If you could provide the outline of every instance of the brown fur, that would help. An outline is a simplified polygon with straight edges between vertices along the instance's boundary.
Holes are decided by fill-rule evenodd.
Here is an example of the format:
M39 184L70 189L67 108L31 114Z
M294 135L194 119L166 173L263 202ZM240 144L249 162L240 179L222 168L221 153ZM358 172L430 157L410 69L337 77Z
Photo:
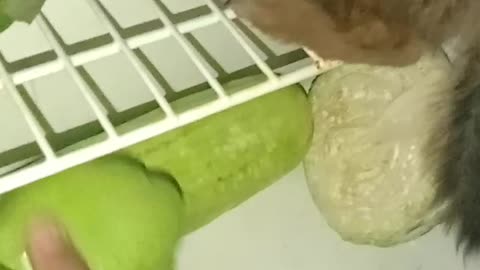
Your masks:
M458 243L465 248L465 254L480 250L480 44L480 0L230 0L232 6L237 13L250 21L261 30L283 40L307 47L326 59L338 59L347 62L399 66L415 63L425 51L438 49L444 42L457 37L465 50L460 52L460 76L452 74L456 85L440 96L432 97L432 101L437 101L438 112L431 113L437 119L432 119L436 126L426 153L438 175L439 192L438 201L450 203L448 222L458 230Z
M232 7L237 11L239 15L249 20L258 28L282 40L299 44L310 48L320 56L327 59L339 59L349 62L358 62L374 64L405 65L415 62L424 50L438 45L462 31L463 36L472 38L478 34L476 29L472 29L467 26L478 22L480 1L472 0L231 0Z

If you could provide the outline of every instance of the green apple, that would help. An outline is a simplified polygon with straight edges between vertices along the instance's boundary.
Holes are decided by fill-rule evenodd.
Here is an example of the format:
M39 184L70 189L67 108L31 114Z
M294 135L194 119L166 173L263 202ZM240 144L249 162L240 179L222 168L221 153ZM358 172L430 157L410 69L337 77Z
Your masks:
M76 167L6 194L2 198L0 206L0 265L15 270L23 270L22 258L26 245L25 232L33 218L44 215L54 218L64 226L74 244L90 266L91 270L164 270L173 268L173 258L176 246L181 235L184 209L182 196L175 183L166 175L149 171L139 162L127 157L112 155Z

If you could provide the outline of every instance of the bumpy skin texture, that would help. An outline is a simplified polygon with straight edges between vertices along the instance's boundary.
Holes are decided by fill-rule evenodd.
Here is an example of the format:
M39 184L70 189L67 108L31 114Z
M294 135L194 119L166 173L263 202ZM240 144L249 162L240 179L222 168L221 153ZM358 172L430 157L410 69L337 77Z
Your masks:
M310 145L313 125L311 112L305 92L301 86L294 85L211 116L199 121L151 139L124 150L129 155L143 161L148 169L166 171L176 179L182 191L186 205L186 232L192 231L208 223L218 216L242 203L256 193L265 188L296 167L302 160ZM255 77L245 79L235 84L244 85L256 81ZM226 85L227 90L232 85Z
M178 240L182 234L182 230L184 207L180 192L167 176L147 171L143 165L133 159L114 155L102 158L79 166L3 195L0 207L0 264L14 270L26 269L21 262L22 255L26 250L27 227L38 217L51 217L64 227L73 244L85 259L91 270L136 270L140 269L151 270L173 270L173 260Z
M465 247L466 254L480 250L480 156L480 116L478 112L480 105L480 96L479 39L480 1L474 0L288 0L230 0L229 4L235 9L240 16L250 21L258 28L282 40L309 47L321 57L338 59L353 63L400 66L416 62L424 51L438 48L446 41L454 37L460 40L458 67L460 71L456 83L449 92L432 98L438 103L436 114L441 120L431 138L426 157L438 174L439 202L450 202L448 223L458 231L458 245Z

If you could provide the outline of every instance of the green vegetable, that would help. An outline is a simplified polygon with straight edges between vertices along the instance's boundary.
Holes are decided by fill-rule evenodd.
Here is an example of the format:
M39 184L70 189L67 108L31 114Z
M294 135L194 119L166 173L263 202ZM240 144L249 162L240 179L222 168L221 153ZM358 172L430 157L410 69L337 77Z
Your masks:
M64 223L75 244L84 255L93 270L163 270L171 268L176 243L180 234L191 231L209 222L226 211L238 205L279 178L300 163L309 146L312 129L311 112L305 92L300 86L294 85L226 110L184 127L177 129L114 154L74 168L6 194L1 199L0 206L0 264L15 270L23 270L19 257L25 249L24 229L31 218L45 213L58 218ZM122 131L128 131L160 119L162 115L158 110L118 127ZM229 93L259 82L263 77L252 77L230 83L225 86ZM172 104L177 109L184 109L190 104L211 98L206 94L201 93ZM73 150L100 139L100 135L65 150ZM171 175L172 179L153 173L160 172Z
M0 11L0 32L2 32L6 30L13 22L13 21L9 16L5 14Z
M107 270L172 269L174 250L181 233L181 226L183 219L183 203L178 189L167 176L147 170L138 162L127 157L112 155L65 171L56 175L3 195L0 210L0 263L11 269L22 270L21 256L25 249L25 231L32 218L41 215L53 216L64 224L75 245L84 256L92 270Z
M434 175L427 161L432 160L431 156L425 156L424 146L432 132L432 126L439 117L437 111L431 110L437 98L446 96L442 91L449 88L452 68L443 54L426 55L416 65L400 68L360 65L345 65L319 77L313 85L310 95L313 111L315 129L311 148L304 162L306 171L307 181L315 202L330 226L344 239L355 243L379 246L390 246L414 239L429 231L439 223L444 213L444 207L434 204L436 188Z
M14 21L18 21L22 22L31 23L34 19L40 12L45 0L0 0L0 32L6 30Z
M304 89L299 85L293 85L221 112L189 125L156 137L124 150L122 152L139 160L150 169L168 172L177 180L183 192L187 208L187 221L186 232L190 232L208 223L221 214L235 207L259 191L267 187L300 163L309 147L313 128L311 110ZM161 119L164 115L157 110L119 126L120 132L127 132ZM212 99L211 92L202 92L174 102L172 106L179 111L183 111L195 104L200 104ZM223 86L228 93L234 93L244 88L264 81L264 76L253 76L231 82ZM102 138L96 137L65 150L71 151Z
M123 152L142 161L148 169L165 171L172 175L178 182L182 190L186 204L187 218L187 233L209 222L226 211L238 205L259 191L267 187L300 163L309 146L312 132L312 122L310 108L304 91L300 85L294 85L214 115L202 120L131 147ZM259 78L250 78L242 81L243 85L255 82Z

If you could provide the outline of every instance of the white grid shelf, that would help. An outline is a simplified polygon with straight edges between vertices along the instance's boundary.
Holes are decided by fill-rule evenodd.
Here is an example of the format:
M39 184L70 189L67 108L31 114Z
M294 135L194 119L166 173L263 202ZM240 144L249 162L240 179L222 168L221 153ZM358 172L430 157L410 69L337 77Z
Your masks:
M2 91L7 91L19 110L31 134L34 141L8 148L0 156L0 165L4 174L0 178L0 194L19 187L77 165L94 159L195 121L289 85L301 82L333 67L338 64L323 62L308 51L301 57L302 51L296 48L282 54L275 54L263 39L255 36L254 32L236 19L234 12L220 9L212 0L205 0L200 7L187 8L181 14L193 13L199 11L197 15L177 20L165 3L158 0L150 0L158 27L149 27L128 36L124 34L125 30L103 2L98 0L84 0L106 31L104 42L97 44L100 37L96 36L78 41L86 46L71 53L71 45L67 44L46 13L41 13L29 28L38 27L51 49L39 54L31 54L12 61L7 59L0 45L0 71ZM20 90L36 81L64 71L77 88L94 118L92 122L100 123L101 131L108 137L101 141L66 154L58 154L60 147L52 145L52 139L47 135L55 129L47 128L49 121L39 110L32 109L31 103L36 104L35 98L26 99L27 94L22 94ZM96 93L82 71L84 67L115 55L122 55L148 89L154 105L164 112L165 116L162 120L124 134L119 134L105 105ZM173 40L204 79L203 84L213 90L217 98L209 102L182 112L176 112L172 107L164 86L142 56L142 49L165 40ZM214 57L205 52L204 48L198 46L194 32L213 26L218 25L225 28L231 36L231 40L237 44L251 60L251 65L242 69L226 71L222 69ZM248 74L249 71L263 73L268 80L230 95L226 93L220 81L238 74ZM32 150L37 146L40 151L13 155L15 158L6 157L28 144ZM154 23L150 21L127 27L131 29ZM99 134L94 132L79 139L83 139ZM62 146L64 147L79 142L75 140ZM181 91L173 91L177 95L182 95ZM2 136L0 140L10 140ZM183 68L177 68L181 74ZM58 92L64 89L53 89Z

